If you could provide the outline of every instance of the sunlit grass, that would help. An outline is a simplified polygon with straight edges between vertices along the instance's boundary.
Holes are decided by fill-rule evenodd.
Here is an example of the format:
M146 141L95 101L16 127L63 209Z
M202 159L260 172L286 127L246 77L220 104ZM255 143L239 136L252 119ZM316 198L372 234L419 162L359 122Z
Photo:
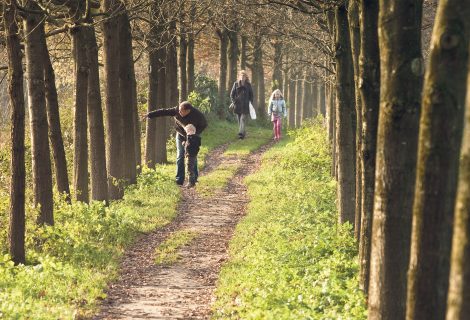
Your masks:
M187 245L198 236L198 232L191 230L178 230L172 234L161 244L155 249L155 263L158 265L175 263L179 258L179 251L182 247Z
M217 168L213 171L206 175L201 176L198 180L196 187L197 193L205 197L209 197L217 193L217 191L221 190L226 187L228 183L235 173L240 166L240 163L229 163L225 164L223 163Z

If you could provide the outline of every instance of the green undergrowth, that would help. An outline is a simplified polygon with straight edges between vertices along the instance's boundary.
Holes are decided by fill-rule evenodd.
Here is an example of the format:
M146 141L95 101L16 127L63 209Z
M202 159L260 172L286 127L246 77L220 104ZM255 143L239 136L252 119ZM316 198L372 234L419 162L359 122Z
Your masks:
M0 318L13 319L72 319L78 315L90 314L100 299L105 297L103 291L107 283L116 276L119 258L127 246L140 234L162 226L170 222L176 213L176 205L180 196L178 188L174 185L172 177L173 168L163 166L155 170L144 169L135 186L129 188L121 201L113 202L108 208L102 202L95 202L89 205L78 203L69 205L64 202L56 202L54 226L38 227L33 223L28 222L27 239L27 264L15 267L6 254L0 260Z
M291 133L290 138L282 141L264 154L260 170L246 179L249 195L251 199L246 216L238 226L230 245L230 259L222 269L216 293L217 298L214 308L214 319L366 319L366 314L363 294L358 288L358 274L357 251L349 224L338 225L335 206L335 183L329 175L330 161L327 138L319 120Z
M180 248L189 244L192 240L198 236L198 234L196 231L188 230L178 230L172 234L161 244L156 248L155 253L155 263L158 265L175 263L179 258L179 254L178 252Z
M28 196L26 224L26 243L27 265L14 266L8 255L8 227L9 199L7 189L0 189L0 269L0 318L11 319L73 319L93 315L100 300L105 297L104 290L107 284L117 276L119 260L126 247L130 245L137 236L168 224L175 217L177 204L180 198L180 190L174 182L174 151L170 147L168 158L173 161L166 165L158 165L156 170L143 168L136 185L127 188L123 199L111 203L108 207L99 201L88 205L80 203L67 204L56 195L54 216L55 226L39 227L35 224L37 212L31 208ZM226 132L237 132L236 124L211 120L208 128L203 136L203 147L199 158L202 166L205 156L210 150L221 144L234 140ZM2 163L0 177L8 176L9 168L4 168ZM174 139L170 139L169 146L174 146ZM31 194L31 190L27 189L27 194Z

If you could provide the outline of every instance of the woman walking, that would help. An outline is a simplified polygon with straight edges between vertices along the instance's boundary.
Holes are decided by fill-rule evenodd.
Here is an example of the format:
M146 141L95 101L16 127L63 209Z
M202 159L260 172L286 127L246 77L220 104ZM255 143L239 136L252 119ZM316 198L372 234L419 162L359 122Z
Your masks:
M235 107L234 112L237 116L239 127L239 131L238 135L239 139L243 139L246 134L246 127L245 129L246 120L249 114L249 104L253 102L253 91L246 71L241 70L239 76L239 80L236 81L233 86L230 94L231 100Z
M274 140L279 141L281 137L282 117L287 117L287 111L286 104L281 91L279 89L275 89L271 95L268 106L268 115L270 115L273 123Z

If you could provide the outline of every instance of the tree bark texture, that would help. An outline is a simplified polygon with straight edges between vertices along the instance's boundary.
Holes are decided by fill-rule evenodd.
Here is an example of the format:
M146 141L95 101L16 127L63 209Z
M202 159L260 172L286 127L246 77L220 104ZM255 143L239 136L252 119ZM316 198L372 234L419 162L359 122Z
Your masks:
M157 89L156 105L156 109L164 108L167 104L167 62L166 64L167 56L166 50L163 46L157 50L156 70L158 69L156 91ZM167 134L168 130L167 119L164 117L158 117L154 119L156 128L155 135L155 153L156 151L155 159L156 163L160 164L168 162L167 153ZM166 32L163 37L163 41L167 41Z
M355 164L355 124L356 118L355 111L354 78L348 20L345 6L341 5L335 9L336 33L336 48L335 52L336 64L336 91L337 95L336 116L336 126L337 130L336 134L338 153L338 203L339 223L349 222L353 227L355 220L355 175L356 171Z
M303 91L305 79L299 79L297 80L296 89L296 93L295 114L295 128L300 128L302 124L302 106L304 91L304 89Z
M167 49L166 68L166 79L167 83L166 88L166 103L167 107L175 107L179 105L178 74L178 68L177 45L177 38L176 21L170 21L167 36L169 37ZM170 118L164 118L167 123L167 132L172 133L173 126L170 125L174 120ZM167 139L169 136L167 134Z
M3 16L5 31L5 40L9 63L8 72L8 89L11 111L11 158L10 205L9 244L9 252L15 264L25 263L25 182L26 178L25 165L25 112L22 59L21 44L18 30L18 26L15 20L16 14L16 7L11 1L7 1L3 6Z
M88 77L89 67L86 52L86 43L82 26L78 26L71 30L74 60L75 82L75 95L74 118L74 134L73 139L74 143L73 174L75 197L77 201L89 202L88 185L88 149L87 126L87 103Z
M379 5L379 40L381 63L380 107L377 146L377 153L372 238L369 295L369 319L404 319L405 313L407 278L407 270L409 259L411 231L411 219L415 180L417 147L422 76L421 33L422 0L410 0L402 1L380 0Z
M158 51L154 49L149 52L148 63L148 93L147 112L153 111L157 109L157 104L158 98L157 94L158 88L158 61L159 57L157 52ZM155 168L156 160L156 146L157 148L156 139L156 120L160 118L154 118L150 119L147 119L146 126L146 133L145 156L145 164L150 168Z
M361 187L362 206L359 251L360 275L360 288L367 294L369 285L371 238L372 225L374 201L376 152L378 119L380 98L380 60L378 38L378 15L379 9L377 1L373 0L360 0L360 22L361 46L359 60L359 88L363 105L362 110L362 126L361 161L362 172Z
M187 70L188 76L187 74L188 84L188 94L189 94L195 90L195 58L194 54L195 50L195 41L194 36L191 32L188 36L187 59Z
M263 59L263 51L262 40L261 36L255 36L253 57L254 55L253 63L254 67L254 71L257 75L257 83L254 85L257 86L257 102L255 107L257 108L257 116L260 120L265 117L267 107L266 106L266 102L265 95L266 97L265 86L264 72Z
M452 245L451 263L446 320L463 320L467 319L470 312L470 282L470 181L470 100L467 96L465 123L464 138L461 152L457 198L455 210L455 215ZM467 95L470 91L470 72L467 81Z
M454 214L465 106L467 71L469 52L470 24L470 3L453 0L441 0L439 4L433 31L429 66L425 76L420 124L416 186L413 213L412 238L408 284L407 319L445 319L449 280L450 260Z
M241 42L240 65L241 70L245 70L247 66L247 56L248 44L248 40L247 36L243 36L242 34L241 38Z
M181 21L179 29L179 78L180 96L179 101L183 101L187 100L188 96L187 65L188 44L187 37L187 32L183 21ZM181 19L184 20L184 15Z
M306 75L305 79L303 83L303 89L304 95L303 93L302 110L301 114L302 120L302 122L309 118L313 107L312 96L312 84L311 79L309 75Z
M105 138L100 84L98 53L98 48L95 31L94 27L91 26L83 29L86 35L87 49L87 56L89 68L88 79L87 105L89 137L90 141L89 147L90 155L90 168L91 196L92 200L108 202L108 191ZM92 25L92 20L88 22Z
M233 84L237 79L238 67L239 48L238 37L238 26L234 25L231 30L229 30L227 35L229 40L228 47L228 66L227 89L230 90Z
M219 37L219 67L218 100L218 104L217 113L220 119L224 118L225 113L226 95L227 67L228 69L227 60L227 54L228 42L227 29L219 30L218 29L217 33Z
M122 172L121 165L123 162L123 154L121 149L123 132L122 113L119 84L119 26L117 14L120 9L120 3L116 0L104 0L104 11L112 15L103 22L103 45L105 80L105 93L106 97L105 101L107 144L106 154L108 171L108 186L109 198L113 200L122 198L123 194L123 190L119 185L119 181L122 177Z
M132 41L131 28L127 11L124 11L119 17L119 87L122 112L123 133L122 146L123 159L122 170L122 177L126 185L136 183L136 165L135 146L137 142L135 141L134 116L135 108L133 104L133 81L135 77L133 65L133 58Z
M28 84L28 102L30 115L31 135L34 206L39 207L40 214L38 218L38 223L54 225L53 212L52 175L51 169L50 150L48 136L48 131L47 116L45 98L44 73L43 60L43 50L41 44L44 40L44 29L43 16L35 13L29 13L24 21L26 69ZM40 8L37 4L29 0L26 4L26 8L36 11Z
M295 73L291 72L289 81L288 104L288 125L290 129L296 128L295 127L295 120L296 98L296 94L297 82L295 78Z
M354 73L355 95L356 119L355 133L356 147L355 153L356 155L356 188L355 211L354 234L359 243L361 222L362 204L361 188L362 182L361 148L362 140L362 105L359 84L359 65L360 43L359 7L359 0L349 0L348 11L348 16L351 45L352 57Z
M43 48L43 54L44 74L45 88L46 106L49 129L49 136L55 168L55 173L58 192L66 196L66 201L70 203L70 189L67 169L67 165L60 121L59 107L57 91L55 81L55 73L51 61L46 41L42 42Z
M273 92L276 88L282 90L283 88L282 66L283 49L282 42L279 40L275 40L273 44L274 50L274 61L272 79L272 83L271 88Z

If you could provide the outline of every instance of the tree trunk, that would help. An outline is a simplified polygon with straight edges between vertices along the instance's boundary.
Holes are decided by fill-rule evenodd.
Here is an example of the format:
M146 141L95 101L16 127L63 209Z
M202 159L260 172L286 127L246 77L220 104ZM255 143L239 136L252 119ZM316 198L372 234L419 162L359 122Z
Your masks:
M319 107L320 109L320 106L318 102L319 100L319 85L316 79L312 79L311 90L311 104L310 102L311 107L309 115L309 117L313 118L317 117L320 112Z
M180 91L180 96L179 101L186 101L188 97L188 92L187 69L187 62L188 44L185 25L183 21L180 22L179 39L179 75L180 85L179 83ZM184 20L184 14L181 18Z
M309 77L306 73L305 78L305 79L303 83L303 92L304 92L302 104L301 121L303 121L310 117L311 111L313 107L312 94L312 84L310 76Z
M272 82L271 89L273 92L276 88L282 90L283 88L282 66L282 59L283 49L282 42L279 40L274 40L273 46L274 48L274 63L273 67Z
M470 115L470 100L467 97L464 136L463 144L461 151L458 188L452 244L451 264L447 307L447 320L466 320L470 312L470 282L470 191ZM470 72L467 81L467 95L470 91Z
M372 238L369 293L369 319L403 319L405 315L406 292L407 282L406 276L409 259L411 230L411 218L415 181L420 99L422 79L421 32L422 0L410 0L398 2L389 0L381 0L378 24L381 62L381 75L379 125L378 132L373 224L372 229Z
M257 74L257 86L258 90L257 91L257 114L259 120L265 118L266 111L267 107L266 108L265 89L264 69L263 62L263 57L262 38L259 36L255 37L254 54L254 60L253 62L256 74Z
M88 149L87 126L87 103L88 77L89 67L86 52L86 43L82 26L77 26L71 31L74 60L75 82L75 95L74 118L74 134L73 139L74 143L73 174L75 195L76 201L89 202L88 185Z
M228 69L227 62L227 50L228 42L227 29L219 30L218 29L217 33L219 37L219 74L218 103L217 114L220 119L224 118L225 113L226 91L227 67Z
M165 47L160 47L157 51L157 56L156 69L158 69L156 91L157 89L156 105L156 109L164 108L167 104L167 80L166 65L167 55ZM167 155L167 135L168 129L167 120L163 117L159 117L154 120L156 124L155 141L156 146L155 149L156 153L155 158L156 163L162 164L168 162ZM168 41L166 32L163 36L162 43L166 43Z
M426 72L422 103L420 126L416 184L413 211L412 241L410 258L407 315L407 319L444 319L446 313L447 295L449 284L450 259L454 214L463 126L469 51L470 25L470 3L453 0L441 0L439 4L433 32L429 67Z
M371 239L374 199L375 169L378 119L380 96L380 61L378 39L378 15L379 9L377 1L373 0L361 0L360 5L360 11L361 47L359 61L359 78L362 84L360 88L361 100L363 104L362 113L362 135L361 152L362 182L361 189L362 205L360 238L359 251L360 273L360 286L367 296L369 284Z
M247 54L248 40L247 36L242 35L241 38L241 53L240 64L240 68L241 70L245 70L247 66Z
M122 112L120 97L119 80L119 26L117 14L121 9L120 4L117 0L104 0L104 11L112 15L103 21L103 47L105 79L105 92L106 98L105 108L107 123L106 121L107 142L108 148L107 148L108 184L109 198L113 200L122 198L123 194L123 189L119 186L118 182L122 177L122 173L121 164L123 163L122 140L123 133Z
M147 112L153 111L157 109L158 95L158 72L159 74L158 66L158 62L159 56L156 49L154 49L149 52L148 63L148 78L148 93ZM157 137L156 132L156 120L161 118L154 118L150 119L147 119L146 126L146 135L145 158L145 164L150 168L155 168L156 160L156 149L157 145L156 140Z
M345 5L341 5L335 9L336 33L336 50L335 54L336 60L337 81L336 86L337 97L336 116L336 124L337 130L336 134L338 150L338 200L339 222L342 223L348 222L353 226L355 221L355 175L356 171L355 164L355 119L356 121L354 98L354 73L352 63L352 58L347 15Z
M168 34L169 38L167 49L167 57L166 64L167 62L166 75L167 83L166 90L166 103L168 107L175 107L179 105L178 100L179 95L178 86L178 71L177 42L177 37L176 22L172 20L169 24ZM173 123L173 119L165 118L168 125L168 133L172 132L171 129L173 127L168 124Z
M318 109L321 115L325 118L326 118L326 104L325 100L326 96L325 89L325 84L324 82L320 82L318 85Z
M355 133L356 147L355 153L356 155L356 184L355 188L356 192L355 205L355 211L354 234L359 243L361 222L362 204L361 187L362 183L361 148L362 141L361 137L362 123L362 104L360 95L359 68L360 40L359 9L359 0L349 0L348 12L349 28L350 33L352 57L354 73L355 95L356 119Z
M132 41L131 28L127 11L123 11L119 18L119 87L122 112L123 133L122 146L123 160L122 173L122 177L126 184L136 184L136 164L135 147L136 143L135 139L134 118L135 108L133 104L133 81L135 77L133 65L133 58Z
M228 76L227 87L229 91L232 87L233 83L237 80L238 66L239 47L238 40L238 26L234 26L232 30L229 30L227 35L229 40L228 49Z
M66 159L59 114L59 106L56 86L55 81L55 72L54 72L46 42L45 40L42 44L43 46L43 57L45 88L46 106L49 129L49 137L52 148L52 153L54 161L57 187L60 194L65 194L66 201L70 203L70 191Z
M296 98L296 86L297 82L295 78L295 73L291 71L289 83L288 104L288 125L290 129L296 128L295 127L295 120Z
M288 98L289 78L289 70L287 69L286 68L283 72L283 85L282 92L285 100L286 99Z
M48 133L47 116L45 98L44 74L43 57L43 49L41 45L44 40L44 18L41 14L29 13L24 21L25 45L26 68L28 84L28 102L30 115L31 135L32 163L34 203L36 207L40 206L39 212L38 223L54 225L53 213L52 175L51 168L50 151L48 137ZM40 9L38 5L31 0L27 0L26 8L36 11Z
M8 1L3 6L3 16L5 31L5 39L9 63L8 74L8 88L11 111L11 158L10 207L9 242L9 252L15 264L25 263L25 170L25 113L22 60L21 44L17 24L15 20L16 14L16 6Z
M302 125L302 111L303 93L303 89L305 80L299 79L297 81L296 89L296 93L295 114L295 127L298 128Z
M187 60L188 84L188 94L194 91L195 89L195 59L194 55L195 47L195 42L194 35L190 33L189 36L188 41L187 56L188 62Z
M90 147L90 164L91 196L92 200L108 202L108 191L105 138L102 106L100 86L99 66L98 57L98 47L94 27L91 26L83 29L86 34L87 48L87 56L89 67L88 80L87 103L88 107L87 110L88 114ZM92 26L93 21L87 22Z
M137 84L135 70L135 66L132 60L130 69L131 81L132 103L133 124L134 134L134 139L135 143L134 144L135 148L134 152L135 158L135 169L137 175L141 173L142 159L142 152L141 147L142 149L141 143L142 145L141 136L141 128L139 112L137 93Z

